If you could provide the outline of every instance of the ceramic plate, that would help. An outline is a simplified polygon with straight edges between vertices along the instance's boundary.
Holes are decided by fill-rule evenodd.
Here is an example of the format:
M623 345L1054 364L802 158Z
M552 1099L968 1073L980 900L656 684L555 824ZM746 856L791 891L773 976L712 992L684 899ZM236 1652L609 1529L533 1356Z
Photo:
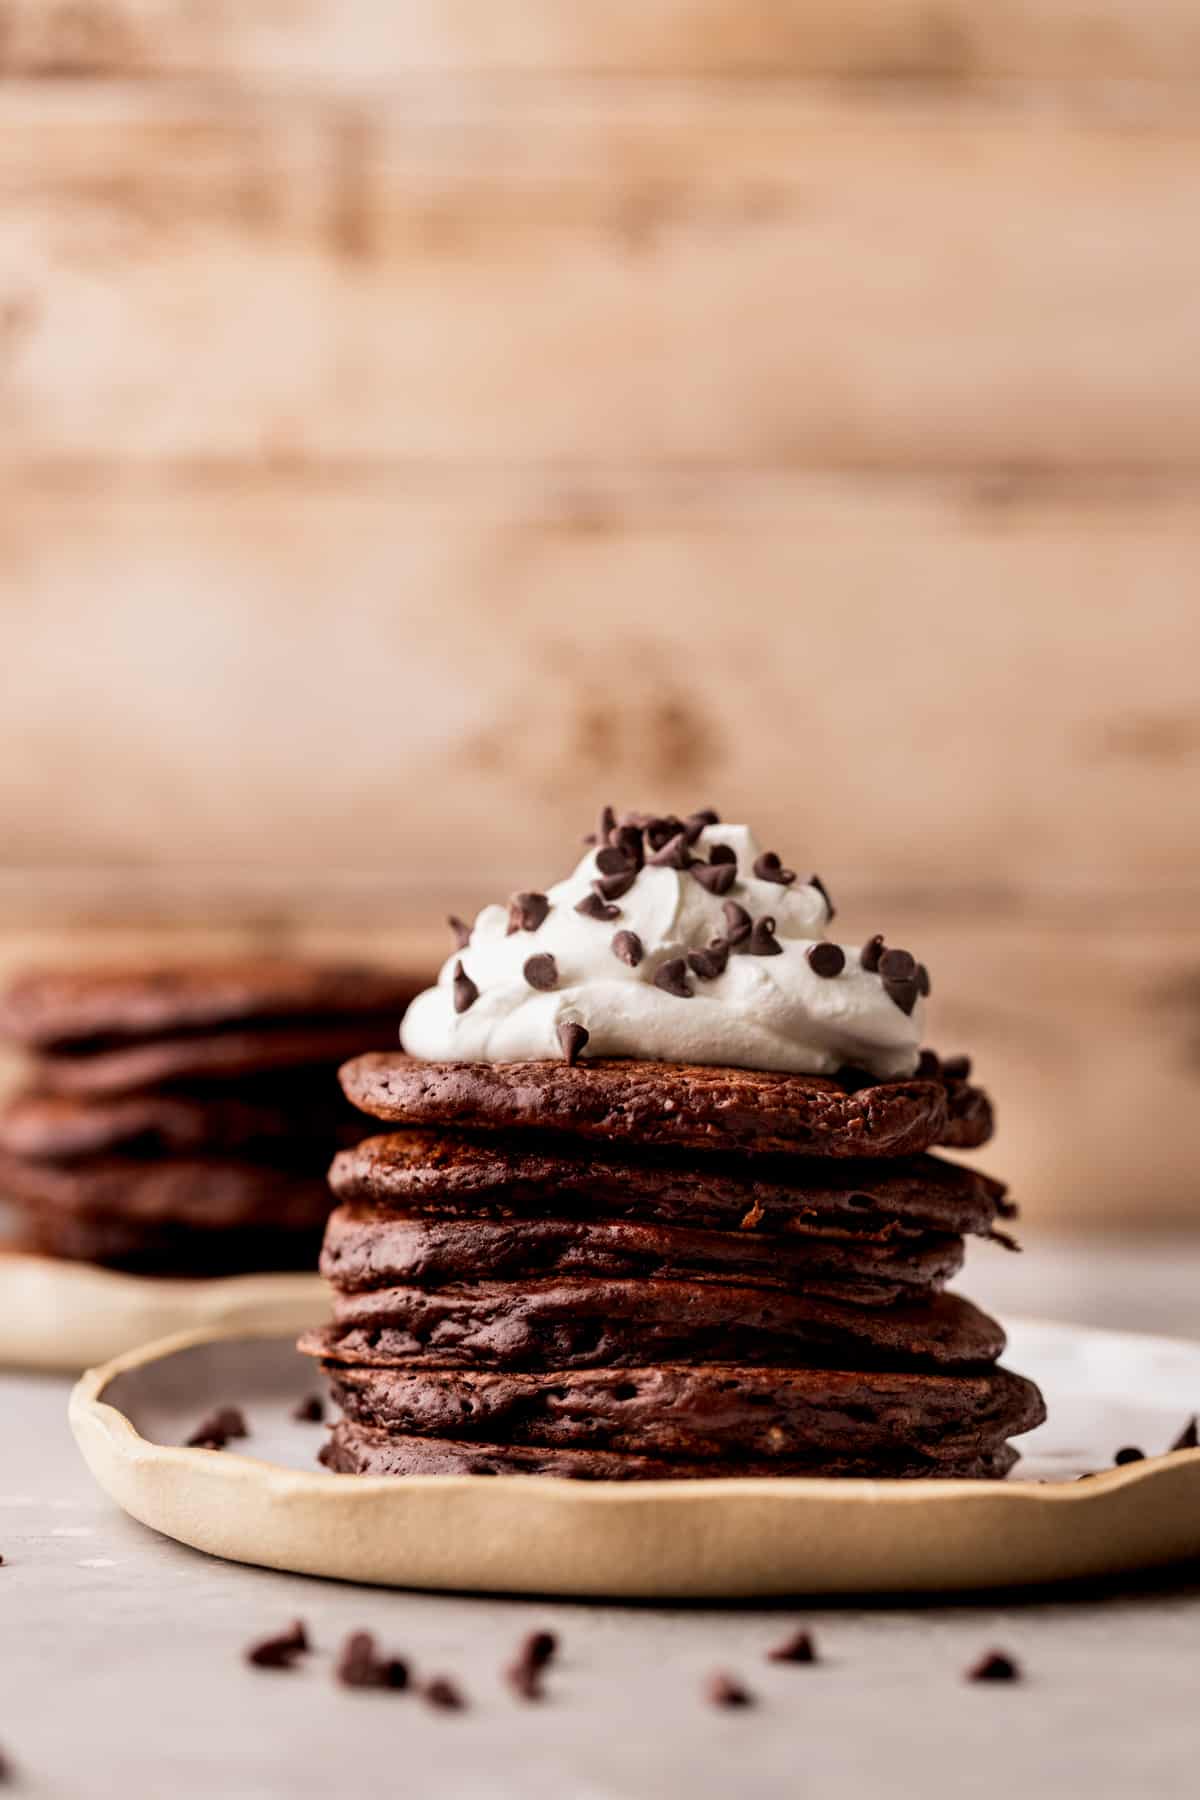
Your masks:
M279 1337L190 1336L132 1352L82 1378L71 1400L71 1422L81 1450L98 1482L131 1516L184 1543L232 1560L353 1581L432 1589L671 1599L963 1590L1108 1575L1200 1556L1200 1450L1162 1455L1200 1401L1200 1344L1020 1321L1011 1327L1008 1364L1035 1377L1046 1392L1051 1421L1023 1441L1024 1458L1007 1482L721 1479L700 1482L590 1483L522 1476L375 1478L328 1475L314 1465L324 1429L291 1419L296 1400L320 1386L318 1370ZM221 1453L179 1447L203 1415L227 1402L242 1406L251 1429L250 1438ZM1077 1483L1077 1474L1107 1467L1126 1443L1142 1446L1149 1458Z
M123 1274L80 1263L0 1249L0 1365L77 1374L83 1369L170 1334L188 1331L259 1330L293 1334L328 1315L328 1290L316 1274L264 1274L208 1279L166 1279Z

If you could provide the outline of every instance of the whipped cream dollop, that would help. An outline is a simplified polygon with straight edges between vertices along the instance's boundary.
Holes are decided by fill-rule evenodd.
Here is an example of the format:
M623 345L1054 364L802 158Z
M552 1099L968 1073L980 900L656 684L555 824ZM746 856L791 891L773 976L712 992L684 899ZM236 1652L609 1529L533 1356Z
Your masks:
M461 948L446 960L437 983L410 1003L400 1034L406 1052L427 1060L509 1062L570 1057L622 1057L826 1075L850 1065L883 1079L911 1075L917 1066L928 977L900 951L879 971L880 945L835 950L823 935L833 910L817 878L764 879L760 848L745 825L691 823L689 842L675 839L676 868L646 861L627 884L619 853L603 843L585 854L572 874L548 890L482 909ZM735 877L694 873L728 862L736 858Z

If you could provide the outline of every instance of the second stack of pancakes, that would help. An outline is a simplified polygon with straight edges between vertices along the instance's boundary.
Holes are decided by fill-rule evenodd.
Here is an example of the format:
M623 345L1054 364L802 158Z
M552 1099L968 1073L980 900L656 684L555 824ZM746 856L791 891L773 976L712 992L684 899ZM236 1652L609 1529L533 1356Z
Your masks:
M996 1321L942 1288L962 1264L964 1235L1001 1237L996 1220L1012 1215L1000 1182L929 1153L939 1146L974 1149L991 1135L991 1109L962 1058L943 1065L927 1051L915 1078L882 1082L620 1059L524 1063L427 1063L395 1053L360 1057L342 1072L348 1097L391 1129L339 1154L330 1177L340 1201L327 1230L322 1268L335 1290L333 1323L301 1344L323 1362L342 1413L322 1458L333 1470L373 1474L522 1472L612 1479L730 1475L1003 1476L1017 1458L1007 1439L1039 1424L1045 1412L1034 1384L997 1366L1005 1336Z
M8 1203L18 1248L54 1258L89 1262L138 1274L197 1276L313 1266L331 1201L323 1175L333 1151L361 1136L363 1123L338 1090L335 1071L346 1055L395 1042L405 1005L420 983L410 975L376 967L326 964L298 958L256 957L165 966L150 964L30 971L0 995L0 1036L26 1052L27 1084L0 1109L0 1200Z

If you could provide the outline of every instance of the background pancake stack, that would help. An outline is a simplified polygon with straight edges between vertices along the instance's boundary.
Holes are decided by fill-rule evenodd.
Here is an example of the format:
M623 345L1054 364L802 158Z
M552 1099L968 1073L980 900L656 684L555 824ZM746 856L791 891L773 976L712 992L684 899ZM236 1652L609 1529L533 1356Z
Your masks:
M339 1091L334 1071L347 1055L396 1042L401 1016L420 981L382 969L324 966L301 961L257 959L176 967L47 971L19 978L0 999L0 1033L32 1054L29 1085L0 1111L0 1197L13 1208L20 1248L142 1273L194 1275L307 1267L314 1263L330 1201L324 1173L333 1150L358 1136L362 1125Z
M943 1066L927 1051L916 1079L880 1082L629 1061L434 1064L394 1054L362 1056L342 1072L347 1094L369 1114L406 1127L341 1152L331 1174L342 1203L330 1219L321 1267L336 1289L333 1323L301 1341L324 1364L343 1414L322 1457L332 1469L370 1474L530 1472L612 1478L768 1474L998 1477L1017 1459L1007 1439L1040 1423L1045 1409L1034 1385L996 1366L1004 1332L970 1303L941 1291L962 1262L963 1234L996 1235L995 1219L1012 1214L998 1181L927 1154L932 1145L973 1149L991 1134L991 1108L961 1059Z

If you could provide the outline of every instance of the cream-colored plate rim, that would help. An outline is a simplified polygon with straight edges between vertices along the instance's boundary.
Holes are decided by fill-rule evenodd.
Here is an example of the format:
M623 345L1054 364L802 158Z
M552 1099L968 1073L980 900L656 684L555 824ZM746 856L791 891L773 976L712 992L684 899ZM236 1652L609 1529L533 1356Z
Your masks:
M183 1332L256 1332L261 1325L268 1334L298 1332L328 1315L329 1291L316 1273L263 1273L199 1279L153 1277L121 1273L89 1264L6 1250L0 1256L0 1366L73 1374L131 1349Z
M98 1483L134 1518L186 1544L230 1560L359 1582L434 1589L673 1599L843 1593L943 1592L1097 1577L1200 1557L1200 1450L1147 1459L1078 1483L832 1480L795 1478L589 1484L542 1477L352 1477L286 1468L244 1455L158 1445L143 1439L127 1416L103 1398L117 1376L216 1338L278 1336L277 1329L238 1332L190 1332L131 1351L82 1376L71 1397L70 1420L78 1444ZM1038 1324L1037 1330L1073 1330L1143 1358L1157 1345L1178 1350L1172 1340Z

